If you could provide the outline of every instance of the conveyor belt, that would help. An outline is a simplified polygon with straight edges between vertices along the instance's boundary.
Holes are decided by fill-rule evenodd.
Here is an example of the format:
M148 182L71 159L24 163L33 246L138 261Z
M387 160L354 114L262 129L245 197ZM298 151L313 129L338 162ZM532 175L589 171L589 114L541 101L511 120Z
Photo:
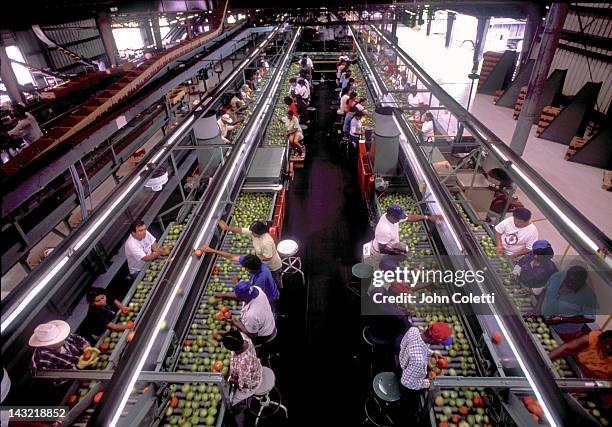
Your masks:
M431 349L444 357L448 363L448 368L441 369L434 365L433 359L429 362L435 375L458 376L481 376L482 373L477 365L477 359L472 348L473 343L468 338L460 314L453 305L438 303L431 303L425 304L417 303L405 307L410 314L411 323L424 331L431 322L442 321L447 322L453 329L453 342L452 346L430 345ZM435 265L440 265L427 232L422 222L405 222L400 224L400 241L408 246L410 255L400 266L410 269L435 269ZM457 420L455 424L468 420L468 416L480 415L481 421L488 420L491 415L484 404L488 399L475 399L480 406L476 408L465 406L465 402L470 401L467 405L473 405L473 399L464 397L473 394L474 390L466 388L462 388L450 391L445 390L441 392L446 396L456 395L460 397L444 397L444 405L434 406L432 410L432 415L438 423L447 422L454 416ZM381 196L377 197L377 204L379 214L386 211L387 207L393 203L401 204L407 215L418 215L422 213L415 199L407 192L395 193L391 190ZM444 288L434 284L437 295L447 294ZM432 289L425 289L415 293L418 301L423 293L430 294ZM485 396L485 391L476 391L475 396ZM460 409L466 413L460 413Z
M218 292L231 292L233 288L232 276L235 274L245 280L249 280L246 271L238 264L217 256L210 275L206 279L202 296L196 312L192 314L190 326L181 341L182 345L176 357L175 371L180 372L201 372L215 370L215 362L222 364L221 373L227 375L230 361L229 353L220 343L216 331L229 328L228 323L214 319L215 313L219 312L223 307L227 307L233 316L239 316L239 306L235 300L225 300L219 301L212 295ZM214 419L209 416L216 416L223 407L220 403L220 394L212 393L216 398L207 400L203 398L203 386L208 390L217 386L203 383L193 383L187 386L170 385L172 392L165 407L165 417L161 425L183 425L183 422L190 422L190 426L221 425L222 415ZM254 220L271 219L274 206L274 193L260 193L242 192L238 197L231 222L231 226L248 227ZM252 253L253 249L251 236L227 233L224 237L220 246L221 250L242 255ZM200 414L194 416L194 403ZM190 392L190 388L196 388L198 392ZM200 408L204 400L204 411Z
M122 303L130 308L130 312L126 315L118 314L116 320L122 322L133 321L138 327L139 315L149 302L149 296L161 277L168 257L162 257L153 261L139 274ZM114 369L118 360L134 334L129 331L119 332L105 331L98 341L96 347L103 349L108 347L106 351L111 351L110 355L105 352L101 354L100 361L96 364L95 369ZM90 407L83 411L83 405L89 405L93 400L93 396L102 388L97 382L89 381L73 385L70 392L65 399L65 403L69 398L72 405L78 404L78 408L74 408L76 412L84 411L79 417L79 423L87 419L94 410ZM191 217L191 212L185 219L183 224L171 223L164 234L159 240L160 246L168 244L170 249L177 245L183 230ZM253 106L256 102L252 102L245 112L245 125L251 116ZM262 91L255 91L255 101L260 98ZM260 88L266 87L267 77L261 83ZM77 399L70 397L76 394ZM205 370L200 368L199 373ZM172 252L169 256L175 256ZM203 368L206 366L198 364ZM179 368L179 372L184 370Z
M148 263L145 268L136 278L133 284L121 303L129 308L129 314L118 313L113 321L115 323L134 322L135 327L139 326L140 314L146 306L150 303L149 296L157 284L168 258L175 255L172 250L179 240L185 225L180 223L170 223L166 231L158 240L160 247L166 247L170 250L169 254ZM92 369L114 369L128 345L134 333L133 329L120 332L106 330L100 337L94 346L102 350L98 361ZM78 420L82 421L88 417L93 410L84 408L94 401L95 394L101 390L100 384L95 381L75 382L61 404L72 407L74 412L70 418L78 416ZM185 223L189 221L191 214L185 218ZM81 415L75 415L82 411Z

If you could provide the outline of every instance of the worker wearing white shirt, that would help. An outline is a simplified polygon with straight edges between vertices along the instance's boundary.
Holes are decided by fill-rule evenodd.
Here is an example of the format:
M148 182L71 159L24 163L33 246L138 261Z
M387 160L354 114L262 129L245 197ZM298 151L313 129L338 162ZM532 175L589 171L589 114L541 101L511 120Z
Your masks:
M229 114L225 114L219 118L217 122L220 130L220 135L224 143L229 144L232 142L227 138L228 132L238 127L238 124L234 125L232 120Z
M304 100L308 100L310 97L310 90L309 92L308 87L306 84L305 79L301 78L297 81L296 94L297 95L301 95Z
M302 58L305 59L306 59L306 63L308 67L312 70L313 68L313 61L309 58L307 54L303 54Z
M141 219L133 223L130 230L131 232L125 244L125 253L128 264L130 275L134 277L143 269L146 263L155 259L161 256L162 252L157 243L155 238L151 233L147 231L147 226Z
M423 136L424 141L433 141L434 137L434 129L433 116L430 112L426 112L424 116L424 121L423 121L421 129Z
M538 239L538 231L535 225L531 221L531 213L527 208L518 207L513 212L513 217L506 218L495 227L496 233L497 252L499 256L504 255L513 258L519 258L532 250L534 244Z
M423 220L435 221L439 218L437 216L417 215L407 215L401 206L397 204L392 204L387 209L385 214L381 216L375 230L375 236L371 244L372 249L370 261L374 269L378 269L380 260L384 254L394 255L407 253L408 249L406 245L400 242L399 233L399 224L404 221L415 222Z
M362 122L363 114L361 111L357 111L353 114L353 118L351 119L350 126L349 137L352 143L353 147L356 147L361 137L362 133Z
M14 128L7 132L11 137L20 137L26 146L37 140L42 136L42 132L34 116L27 112L23 105L18 104L14 106L15 115L18 120L17 124Z
M409 106L413 108L421 106L424 103L421 96L420 95L417 91L416 87L412 86L408 93L407 99Z

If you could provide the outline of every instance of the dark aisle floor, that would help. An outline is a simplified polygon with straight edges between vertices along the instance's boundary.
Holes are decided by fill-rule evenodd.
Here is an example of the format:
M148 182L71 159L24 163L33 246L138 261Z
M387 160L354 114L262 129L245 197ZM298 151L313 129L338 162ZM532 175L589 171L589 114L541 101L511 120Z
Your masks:
M359 302L356 298L351 301L344 286L351 277L351 266L360 260L360 246L369 236L367 212L359 190L355 157L346 158L339 154L336 131L332 128L337 114L329 108L330 101L338 95L332 84L316 86L314 104L318 110L312 114L312 121L306 135L307 157L304 169L296 169L294 181L290 184L283 239L295 239L299 244L307 283L306 288L298 280L287 284L282 293L281 308L289 317L279 324L279 342L281 357L272 361L272 366L277 375L277 384L289 409L290 419L288 425L360 425L363 418L363 381L353 357L359 347L362 326Z

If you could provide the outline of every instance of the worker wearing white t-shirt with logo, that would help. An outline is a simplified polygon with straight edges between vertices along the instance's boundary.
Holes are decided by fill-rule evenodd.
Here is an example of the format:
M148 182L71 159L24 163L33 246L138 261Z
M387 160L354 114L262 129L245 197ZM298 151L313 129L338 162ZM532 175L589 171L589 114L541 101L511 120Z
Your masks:
M531 218L531 212L525 208L516 208L513 212L513 217L507 218L499 223L495 228L496 232L497 252L500 256L505 255L511 258L518 258L526 254L532 250L533 243L538 240L538 231L535 225L530 222Z
M440 218L435 215L407 215L399 204L392 204L387 209L386 213L381 216L375 230L375 236L372 242L372 254L370 262L375 269L378 269L380 260L384 254L392 255L403 254L407 254L408 250L406 245L400 242L399 233L399 224L406 221L411 222L415 222L423 220L435 221Z
M139 272L143 269L146 263L162 256L162 251L156 243L156 239L151 233L147 231L147 226L141 219L133 223L130 230L131 232L125 244L125 252L130 274L133 277L137 276Z

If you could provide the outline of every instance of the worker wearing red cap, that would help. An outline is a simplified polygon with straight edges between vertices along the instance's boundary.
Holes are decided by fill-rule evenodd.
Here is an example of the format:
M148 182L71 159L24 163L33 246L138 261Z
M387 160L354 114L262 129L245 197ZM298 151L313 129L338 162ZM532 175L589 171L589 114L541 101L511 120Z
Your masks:
M410 415L414 421L414 414L417 414L417 422L422 419L419 405L420 401L420 397L430 386L430 382L428 378L428 363L430 356L437 358L441 356L431 350L429 346L433 344L448 344L451 339L452 329L447 323L441 322L435 322L430 324L424 332L420 332L419 328L415 326L410 327L402 339L400 347L399 361L402 372L401 378L402 390L402 398L401 413Z

